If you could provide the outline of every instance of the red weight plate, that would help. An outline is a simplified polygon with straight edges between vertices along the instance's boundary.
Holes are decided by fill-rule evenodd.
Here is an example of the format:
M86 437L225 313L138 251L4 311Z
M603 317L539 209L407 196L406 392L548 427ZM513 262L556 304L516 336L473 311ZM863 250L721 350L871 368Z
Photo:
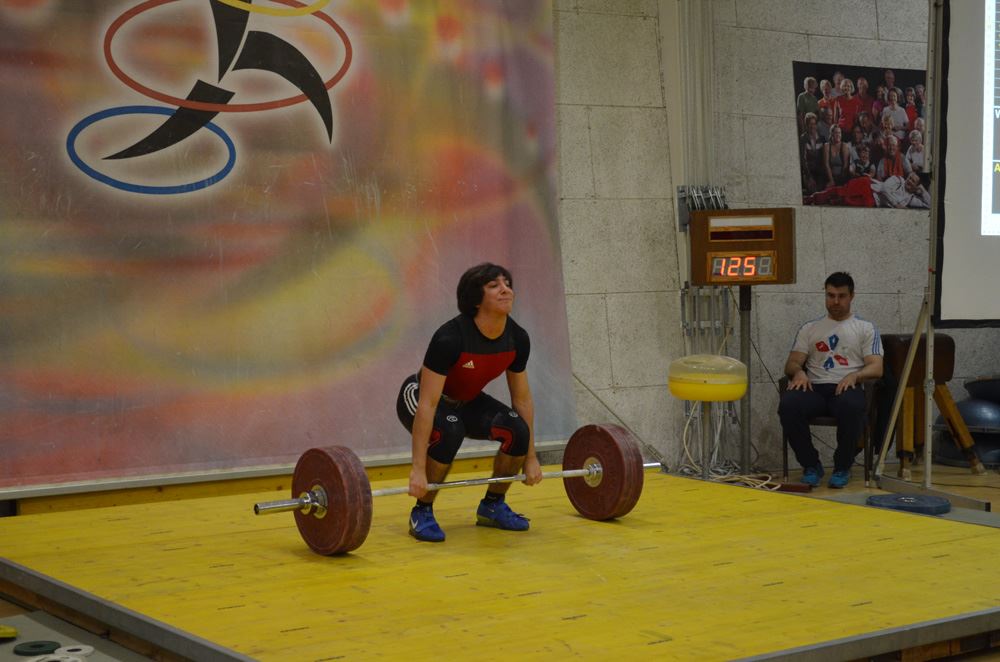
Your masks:
M309 449L300 457L294 472L292 482L292 497L297 499L301 494L319 486L325 491L328 501L327 511L323 517L316 517L314 511L307 513L298 510L293 512L301 537L313 551L325 555L339 554L349 552L359 547L367 537L372 519L372 498L370 484L363 465L352 449L340 446Z
M642 451L639 444L628 430L618 426L608 425L605 431L622 452L625 461L623 475L623 489L618 507L609 518L621 517L629 513L634 507L640 498L644 484L644 475Z
M587 518L595 520L606 520L623 516L632 510L641 495L644 477L643 461L639 445L628 431L618 425L587 425L577 430L568 441L564 454L563 470L581 469L594 459L602 466L602 474L597 485L588 484L586 477L564 477L564 485L570 501L580 514Z

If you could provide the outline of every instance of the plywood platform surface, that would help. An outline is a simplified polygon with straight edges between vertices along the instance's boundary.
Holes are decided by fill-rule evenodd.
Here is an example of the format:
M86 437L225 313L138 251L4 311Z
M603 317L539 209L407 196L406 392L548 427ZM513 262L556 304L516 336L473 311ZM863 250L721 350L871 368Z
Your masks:
M473 526L480 488L442 492L435 512L449 539L442 544L417 543L407 535L408 497L376 498L373 530L360 550L340 558L312 554L300 539L291 514L253 516L252 503L281 497L273 492L15 517L0 520L0 556L170 625L261 660L500 658L724 659L756 655L1000 607L1000 571L995 560L1000 530L927 517L647 473L644 493L635 511L617 522L586 521L571 508L559 479L531 488L515 484L507 501L531 518L531 531L520 534Z

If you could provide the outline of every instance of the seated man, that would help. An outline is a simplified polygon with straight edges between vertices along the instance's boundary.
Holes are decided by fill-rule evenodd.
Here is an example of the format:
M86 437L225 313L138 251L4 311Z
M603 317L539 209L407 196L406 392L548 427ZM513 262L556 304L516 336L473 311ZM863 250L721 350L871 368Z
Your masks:
M854 296L854 281L848 273L838 272L829 275L824 284L827 315L806 323L799 329L784 369L789 379L788 389L780 395L779 416L783 430L803 471L802 483L817 486L824 473L818 452L812 442L808 419L829 414L837 419L837 445L834 455L834 470L829 483L830 488L844 488L849 481L851 469L865 422L866 410L865 396L859 384L863 379L881 378L883 367L881 340L875 324L852 315L851 306Z

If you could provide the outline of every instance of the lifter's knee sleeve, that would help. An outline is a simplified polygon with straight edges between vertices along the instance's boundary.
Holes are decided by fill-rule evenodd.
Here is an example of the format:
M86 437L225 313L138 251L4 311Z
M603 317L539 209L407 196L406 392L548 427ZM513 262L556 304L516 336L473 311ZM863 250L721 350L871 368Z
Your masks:
M500 442L500 450L505 454L518 457L526 455L529 447L530 437L530 431L528 425L514 410L502 412L495 415L491 423L490 435L492 439Z
M465 427L458 415L451 411L443 412L439 410L436 414L427 453L430 458L442 464L451 464L463 442L465 437Z

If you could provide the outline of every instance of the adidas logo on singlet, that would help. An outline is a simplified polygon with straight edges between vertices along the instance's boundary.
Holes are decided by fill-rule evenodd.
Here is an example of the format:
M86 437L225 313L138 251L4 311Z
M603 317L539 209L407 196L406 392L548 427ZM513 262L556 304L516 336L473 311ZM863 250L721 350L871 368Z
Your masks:
M471 369L475 369L475 366L472 360L470 360L461 366L464 368Z

